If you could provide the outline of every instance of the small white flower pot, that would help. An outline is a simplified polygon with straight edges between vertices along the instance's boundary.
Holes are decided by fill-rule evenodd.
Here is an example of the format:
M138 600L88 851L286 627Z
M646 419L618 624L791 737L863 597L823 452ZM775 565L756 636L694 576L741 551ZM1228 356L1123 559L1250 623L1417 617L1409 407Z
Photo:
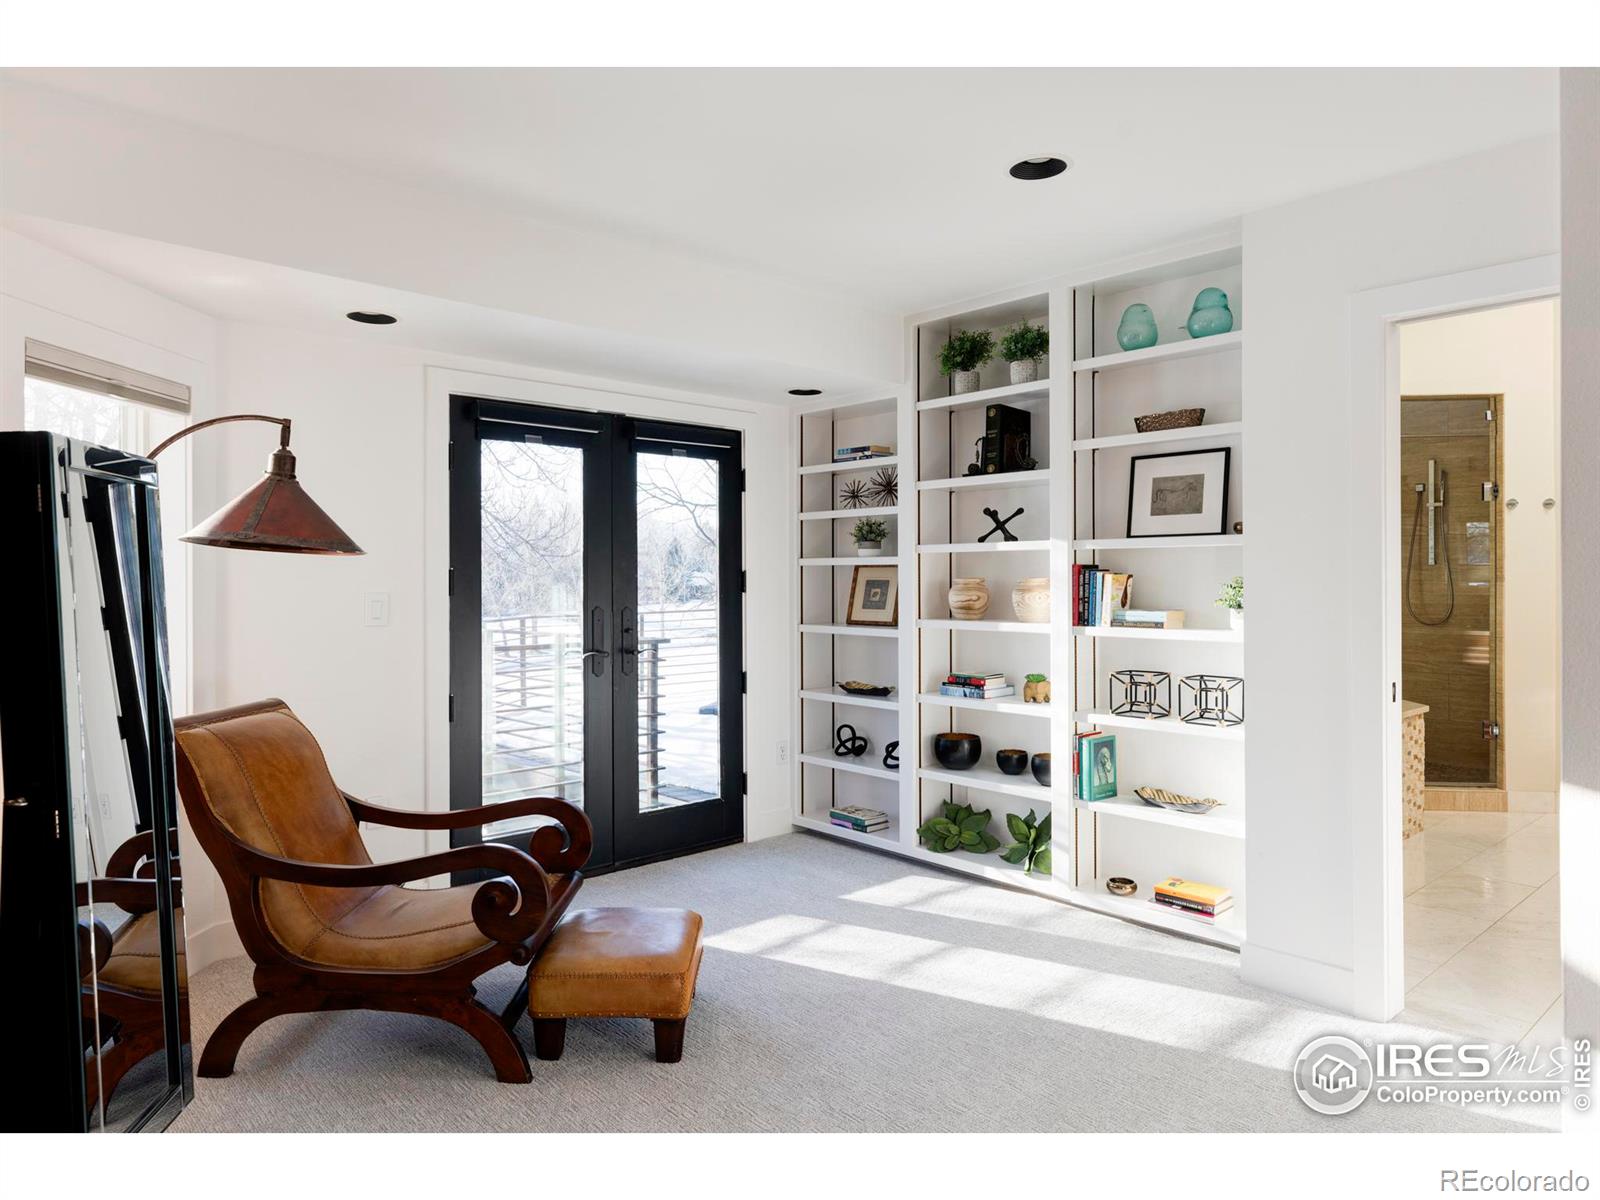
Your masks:
M1010 362L1010 382L1015 385L1035 382L1038 377L1038 359L1024 359Z
M976 369L969 371L956 371L951 373L951 395L957 395L967 394L978 390L979 382L979 373Z
M1244 627L1244 613L1242 609L1229 609L1229 621L1230 629L1234 631L1242 631Z
M881 555L882 551L882 543L875 541L873 542L859 542L856 544L857 552L859 557L876 557Z

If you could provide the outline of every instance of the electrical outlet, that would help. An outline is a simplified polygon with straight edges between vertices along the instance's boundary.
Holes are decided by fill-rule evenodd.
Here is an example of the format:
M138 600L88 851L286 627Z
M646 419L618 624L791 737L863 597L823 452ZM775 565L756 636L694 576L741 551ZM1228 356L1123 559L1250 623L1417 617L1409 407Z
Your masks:
M389 592L366 592L363 601L363 625L370 627L380 627L389 625Z
M790 743L786 740L780 740L777 744L776 760L778 765L782 766L789 764L790 748Z

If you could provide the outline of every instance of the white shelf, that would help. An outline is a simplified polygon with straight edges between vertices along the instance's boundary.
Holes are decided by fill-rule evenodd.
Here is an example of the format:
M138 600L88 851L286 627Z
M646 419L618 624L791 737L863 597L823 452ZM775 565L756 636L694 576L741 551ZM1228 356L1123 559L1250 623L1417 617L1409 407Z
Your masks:
M1122 638L1223 643L1243 643L1243 631L1229 629L1185 628L1163 629L1113 626L1074 626L1074 633L1081 636L1108 638Z
M991 402L1020 400L1030 398L1048 396L1050 385L1049 379L1041 379L1031 383L1010 385L986 389L957 396L938 397L917 402L916 408L918 412L941 410L958 410L985 406Z
M802 558L798 560L798 565L803 568L812 567L831 567L853 565L886 561L897 562L896 556L875 556L871 557L849 556L838 556L836 557L824 557Z
M1153 362L1168 361L1235 350L1242 346L1243 330L1235 330L1227 333L1196 339L1185 339L1137 350L1106 354L1073 361L1073 371L1080 372L1125 368Z
M899 848L898 833L891 813L891 825L886 829L869 833L833 824L830 820L799 815L792 818L795 825L842 839L870 846Z
M1186 723L1175 716L1151 719L1116 715L1104 711L1088 710L1075 712L1075 720L1081 724L1099 726L1103 728L1123 729L1202 737L1241 743L1245 738L1244 725L1222 726Z
M979 488L999 489L1032 486L1048 486L1052 473L1046 468L1023 471L1015 471L919 481L917 487L919 491L948 490Z
M1130 897L1122 897L1105 892L1103 879L1098 892L1090 885L1077 889L1073 898L1075 903L1118 917L1236 949L1245 942L1244 926L1235 923L1236 913L1230 911L1211 923L1183 916L1152 904L1141 881L1140 893Z
M800 521L845 519L850 518L896 516L899 511L897 506L880 506L875 507L847 509L821 510L798 513Z
M852 758L842 758L804 753L797 756L800 763L827 769L892 781L897 781L900 777L899 772L878 766L867 765Z
M1122 447L1157 445L1211 437L1234 436L1243 433L1243 422L1233 421L1143 433L1136 433L1101 436L1075 440L1073 446L1074 451L1086 451Z
M884 456L800 467L797 472L802 476L829 474L876 469L881 467L898 466L900 460L898 454Z
M1047 703L1027 703L1019 696L988 700L943 695L938 693L920 693L917 698L920 703L932 706L941 706L1037 717L1050 717L1052 707Z
M1121 538L1099 538L1077 539L1072 542L1073 550L1108 550L1113 549L1132 550L1233 548L1243 547L1245 534L1221 534L1217 535L1203 535Z
M1011 542L1002 541L990 543L971 542L967 543L924 544L918 546L918 554L955 554L1050 551L1051 543L1046 540L1019 540Z
M887 697L880 697L853 695L838 687L821 689L802 689L797 693L802 700L810 700L857 707L893 710L898 711L899 701L893 693Z
M988 620L922 619L918 623L920 628L939 630L1004 633L1039 634L1048 635L1052 629L1048 623Z
M802 634L810 634L894 638L899 636L899 627L880 628L830 624L802 624L797 627Z
M967 770L954 771L938 767L918 768L917 775L920 779L966 787L1028 799L1036 803L1050 803L1053 789L1038 784L1027 769L1018 776L1007 776L995 768L975 766Z
M1110 818L1135 820L1188 829L1200 833L1238 839L1246 837L1245 818L1221 815L1227 808L1202 815L1190 814L1149 805L1134 794L1125 794L1103 801L1076 801L1080 811Z
M1064 880L1058 880L1051 874L1025 872L1022 866L1004 863L996 854L977 855L962 851L938 853L918 844L900 848L900 853L936 867L1049 896L1058 900L1075 903L1073 891ZM1065 870L1066 863L1064 855L1061 863Z

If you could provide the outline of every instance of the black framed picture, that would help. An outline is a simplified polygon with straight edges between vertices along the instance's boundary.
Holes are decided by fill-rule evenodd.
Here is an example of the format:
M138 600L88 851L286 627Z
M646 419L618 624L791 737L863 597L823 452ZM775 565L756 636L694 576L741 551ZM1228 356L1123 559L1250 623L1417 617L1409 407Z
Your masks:
M1226 447L1133 457L1130 464L1129 498L1127 537L1193 536L1224 533L1226 525L1231 451Z

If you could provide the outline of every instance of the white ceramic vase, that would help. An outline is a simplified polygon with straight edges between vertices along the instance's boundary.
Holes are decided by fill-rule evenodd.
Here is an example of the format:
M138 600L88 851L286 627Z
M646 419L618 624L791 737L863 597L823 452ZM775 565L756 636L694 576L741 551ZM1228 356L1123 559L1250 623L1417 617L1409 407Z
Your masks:
M882 543L878 541L864 541L856 543L857 552L859 557L876 557L882 554Z
M1035 382L1038 377L1038 359L1023 359L1010 362L1010 382L1015 385Z
M1044 623L1050 620L1051 598L1050 580L1046 577L1020 579L1013 589L1012 600L1017 619L1024 622Z
M981 577L955 577L947 595L952 619L965 620L981 620L987 612L990 602L990 595L985 579Z
M1244 613L1242 609L1229 609L1229 621L1230 629L1234 631L1242 631L1244 627Z
M978 390L979 382L979 373L976 369L969 371L956 371L951 373L951 395L957 395L967 394Z

